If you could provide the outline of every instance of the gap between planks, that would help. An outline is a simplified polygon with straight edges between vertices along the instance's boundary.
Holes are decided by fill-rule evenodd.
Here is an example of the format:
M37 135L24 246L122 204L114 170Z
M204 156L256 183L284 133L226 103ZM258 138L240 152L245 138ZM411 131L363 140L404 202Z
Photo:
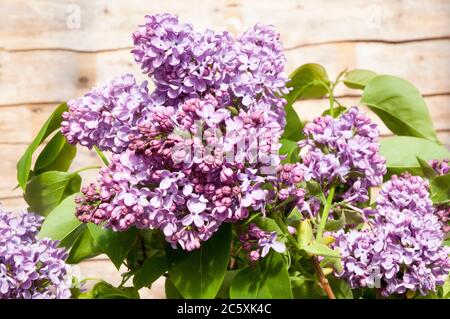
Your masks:
M19 107L28 106L49 105L53 104L55 105L59 105L67 102L61 101L44 101L40 102L22 102L16 103L0 104L0 108L5 107ZM446 96L450 96L450 91L448 92L435 92L431 93L421 94L423 98L433 97ZM342 94L340 95L333 96L337 99L341 98L356 98L361 97L361 94ZM323 98L311 99L307 99L313 101L328 100L328 98Z
M318 42L304 43L299 44L284 48L284 51L295 51L296 49L334 44L364 43L375 44L382 44L393 45L413 43L439 41L450 40L450 35L446 35L448 36L416 38L414 39L396 40L374 39L355 39L335 40ZM85 50L68 48L56 47L31 48L13 49L0 48L0 50L9 53L29 52L38 51L57 51L70 52L84 54L90 54L111 52L115 52L120 51L129 50L133 49L133 46L127 46L123 47L113 48L108 49L92 50Z

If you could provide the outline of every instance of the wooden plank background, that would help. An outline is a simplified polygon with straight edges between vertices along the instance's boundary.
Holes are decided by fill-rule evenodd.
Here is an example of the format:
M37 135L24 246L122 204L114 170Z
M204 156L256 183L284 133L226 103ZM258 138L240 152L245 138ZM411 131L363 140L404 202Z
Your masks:
M321 0L314 1L298 0L221 0L215 1L153 0L149 1L133 0L48 0L44 1L22 0L2 0L0 5L0 200L8 210L26 207L19 190L15 190L15 166L18 159L49 114L59 103L81 95L95 85L99 84L120 73L133 72L140 81L144 79L129 52L132 45L131 34L143 20L145 14L164 12L176 13L185 21L193 23L198 30L209 28L239 33L259 21L276 26L281 35L286 51L288 73L303 63L314 62L323 64L333 78L343 69L364 68L405 78L416 85L425 98L440 138L450 149L450 0L413 0L383 1L347 0L343 1ZM103 256L79 265L83 275L103 277L114 282L118 280L117 273ZM326 108L327 102L322 99L297 103L296 109L303 118L310 120ZM74 168L100 163L95 154L80 149ZM345 105L357 105L359 100L357 91L340 88L337 93ZM145 293L145 297L162 297L162 282L158 282L157 288ZM383 138L392 134L377 118L373 117L379 123ZM95 178L95 171L82 173L86 181Z

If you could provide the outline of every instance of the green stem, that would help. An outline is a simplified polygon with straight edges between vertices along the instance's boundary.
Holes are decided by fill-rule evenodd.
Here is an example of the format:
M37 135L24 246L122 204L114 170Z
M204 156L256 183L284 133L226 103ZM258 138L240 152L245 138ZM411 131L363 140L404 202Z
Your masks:
M99 169L102 167L97 165L95 166L91 166L85 167L75 171L75 172L72 173L75 174L82 172L83 171L84 171L92 169Z
M295 239L289 232L286 225L284 223L279 215L275 213L273 216L274 216L274 219L278 226L279 226L286 236L291 244L298 249L302 248L299 245L299 244Z
M94 148L96 152L103 162L104 164L108 166L109 164L109 162L106 157L100 149L95 145L94 144Z
M330 209L334 195L335 191L335 186L331 186L329 192L325 206L320 219L320 222L318 230L317 229L316 240L318 241L320 240L323 234L328 217Z
M330 111L330 115L333 119L334 117L334 91L334 84L331 89L330 87L328 90L329 95Z

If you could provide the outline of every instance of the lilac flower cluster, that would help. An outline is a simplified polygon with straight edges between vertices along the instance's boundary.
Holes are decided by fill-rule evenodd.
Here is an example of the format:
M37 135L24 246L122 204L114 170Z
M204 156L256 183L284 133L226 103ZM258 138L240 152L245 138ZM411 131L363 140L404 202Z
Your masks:
M444 233L450 233L450 204L444 204L442 205L436 205L436 214L442 224ZM446 159L441 161L437 160L433 160L429 163L431 166L439 176L445 175L450 173L450 169L449 160Z
M36 236L44 218L30 213L22 212L16 217L0 208L0 299L51 299L55 298L62 299L71 298L70 287L72 279L69 275L69 267L65 262L67 255L65 250L57 247L58 242L47 239L37 239Z
M282 105L276 95L282 93L287 93L286 85L286 76L284 72L285 57L279 39L279 35L272 26L258 24L248 30L241 36L237 38L226 32L215 33L209 29L202 33L196 32L190 24L180 23L177 17L170 14L145 16L145 23L133 34L134 46L132 52L137 63L141 65L142 71L152 77L156 87L152 95L157 104L176 105L178 101L184 100L188 97L196 97L222 90L224 98L224 103L234 104L237 98L244 107L263 102L275 105L278 109L277 118L284 121Z
M436 290L436 286L443 284L450 270L450 261L447 247L442 246L444 234L435 213L428 191L428 182L419 177L406 174L400 177L394 175L391 180L385 183L377 198L375 210L370 213L374 216L369 222L369 227L361 231L352 230L348 233L340 232L337 236L335 245L340 249L342 258L343 271L336 276L346 279L352 288L361 287L375 287L380 288L382 295L403 294L409 290L418 291L423 295Z
M368 201L368 188L381 185L386 169L385 160L379 153L379 144L377 140L379 133L376 125L363 113L359 111L357 107L353 107L336 119L329 116L318 117L312 122L305 125L304 132L307 138L298 143L302 149L301 154L305 171L304 177L305 181L314 180L320 182L324 187L336 182L347 185L345 193L338 195L348 203L363 202Z
M147 83L137 84L133 75L126 74L115 78L101 87L95 87L91 91L81 98L67 102L70 111L63 113L63 120L61 124L61 131L69 142L73 144L78 143L91 149L95 145L100 149L115 152L121 152L126 149L129 142L129 135L135 132L139 119L145 116L150 99L148 95Z
M293 164L284 164L278 166L276 186L277 188L276 192L279 200L282 202L287 200L288 198L292 198L296 206L301 207L305 207L305 189L299 187L299 184L304 181L305 167L299 163Z
M279 140L284 127L284 99L277 97L286 92L286 77L283 71L285 59L279 38L273 27L257 25L238 38L226 33L218 33L208 30L203 33L195 32L190 25L180 23L177 17L169 14L146 16L145 24L133 34L135 46L132 52L136 61L155 83L155 90L149 94L144 83L140 85L129 75L117 78L100 89L94 89L84 97L69 103L70 109L64 116L62 131L70 143L78 143L90 147L96 145L113 153L110 166L102 169L96 183L82 187L83 196L78 199L77 217L84 222L103 224L119 232L132 227L161 229L173 247L180 245L183 249L192 250L200 247L201 242L210 238L223 222L233 222L247 218L250 209L263 210L270 193L261 186L270 179L271 169L279 165Z
M240 235L239 239L242 245L243 250L246 251L249 260L253 262L265 257L269 252L271 248L275 251L279 253L285 252L286 248L285 244L283 242L277 241L277 235L276 231L271 232L267 232L263 230L253 223L251 223L248 228L247 232Z
M449 164L450 160L446 159L440 161L438 160L431 160L429 163L431 166L439 176L445 175L450 173L450 166Z

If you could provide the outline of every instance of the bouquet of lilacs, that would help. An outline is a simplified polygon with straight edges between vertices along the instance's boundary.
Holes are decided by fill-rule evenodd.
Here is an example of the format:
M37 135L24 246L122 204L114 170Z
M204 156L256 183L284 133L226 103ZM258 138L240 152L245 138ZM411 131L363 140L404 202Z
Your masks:
M133 35L133 58L154 85L150 91L147 82L139 83L132 74L124 74L57 108L44 125L18 163L18 181L31 211L45 217L39 235L37 243L28 237L36 235L41 217L22 217L16 220L2 212L1 241L7 252L0 254L0 297L139 298L138 290L151 287L154 281L164 275L167 298L448 298L450 289L449 229L450 199L449 153L437 138L425 102L414 86L402 79L365 70L344 71L331 81L322 65L311 63L300 66L288 78L284 72L286 59L275 27L258 24L238 36L225 32L197 31L170 13L145 16L145 21ZM105 253L122 273L122 282L117 288L101 280L90 291L83 291L63 280L67 266ZM76 154L76 145L95 150L104 163L95 182L83 184L79 173L86 168L73 172L68 171ZM343 105L334 95L335 88L342 83L349 88L363 90L360 105L365 105L397 136L380 140L377 126L362 109ZM303 122L294 110L295 101L329 97L329 109L309 123ZM32 166L35 150L48 138L47 142ZM19 263L24 258L33 258L35 264Z

